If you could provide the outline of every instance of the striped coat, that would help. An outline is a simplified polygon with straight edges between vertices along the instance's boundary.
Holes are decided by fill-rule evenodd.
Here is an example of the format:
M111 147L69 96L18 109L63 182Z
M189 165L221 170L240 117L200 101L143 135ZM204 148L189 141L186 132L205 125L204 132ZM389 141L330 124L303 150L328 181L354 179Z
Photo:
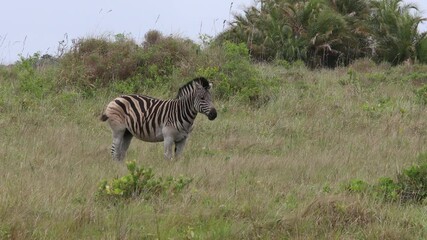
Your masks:
M159 142L164 141L165 149L165 158L172 159L172 145L175 144L175 156L178 157L181 153L186 142L188 136L192 130L194 121L198 113L204 114L211 120L215 119L217 115L216 110L212 103L211 96L209 91L211 84L204 78L197 78L180 88L177 99L161 100L146 96L133 94L120 96L109 103L101 117L101 121L107 121L112 129L113 137L113 142L111 152L114 159L120 161L124 159L128 147L132 138L134 137L146 142Z

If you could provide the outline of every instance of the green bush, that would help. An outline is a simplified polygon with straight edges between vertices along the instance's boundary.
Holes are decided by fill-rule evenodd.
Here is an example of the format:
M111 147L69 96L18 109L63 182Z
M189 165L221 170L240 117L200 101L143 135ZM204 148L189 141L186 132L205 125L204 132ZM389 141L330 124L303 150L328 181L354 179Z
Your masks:
M421 154L419 159L421 159L421 163L405 169L397 175L397 180L395 181L388 177L384 177L380 178L377 184L371 185L360 179L354 179L345 185L345 190L354 193L358 193L367 194L381 200L394 202L398 201L403 202L412 202L419 203L424 201L427 197L427 163L425 160L427 154Z
M358 193L362 193L366 191L368 189L369 185L369 184L362 180L358 179L352 179L346 184L344 188L348 191L351 192Z
M417 101L422 104L427 104L427 84L424 84L423 86L415 90L414 92L416 96Z
M397 179L398 179L398 183L401 189L401 193L400 193L402 201L411 201L420 202L424 200L427 196L427 163L423 163L425 164L415 165L403 170L402 173L398 174Z
M119 34L114 40L106 38L96 38L80 39L75 41L70 51L65 54L60 60L61 70L61 78L64 84L71 84L83 87L87 87L96 85L100 85L104 86L114 81L126 79L134 75L137 71L140 64L140 48L133 40L126 38Z
M378 118L384 114L385 113L389 113L393 111L393 105L394 105L392 101L389 97L386 97L378 99L376 103L371 103L365 102L361 107L363 111L367 112L368 116L372 118Z
M135 161L126 162L129 174L119 178L115 178L109 181L105 180L101 181L97 194L98 199L126 199L140 197L147 200L154 196L162 194L168 194L172 195L181 191L192 181L192 179L181 176L177 178L172 177L162 178L156 178L151 168L138 167Z
M427 81L427 73L423 72L426 69L421 69L421 71L416 71L409 73L405 73L405 76L400 80L404 83L416 83L414 84L421 83L426 83Z
M165 37L158 31L153 30L146 33L143 45L143 50L141 57L141 64L139 71L145 78L158 81L171 75L177 68L183 72L190 71L188 68L192 69L192 65L196 62L197 54L200 50L199 46L190 40L174 36Z
M237 44L229 42L225 42L223 46L224 56L225 54L225 60L220 70L223 74L224 78L218 83L217 90L219 97L226 99L230 98L232 96L236 95L244 102L255 102L261 98L261 88L264 84L260 78L259 74L253 67L250 61L249 52L245 44Z
M184 69L189 66L192 66L195 61L199 47L190 40L170 36L165 38L158 31L151 31L146 34L144 43L141 45L136 44L134 40L121 34L115 35L114 38L109 37L81 39L75 41L70 51L64 54L60 60L61 73L60 77L62 84L73 85L83 88L95 88L101 86L106 86L119 81L125 81L129 79L133 82L140 81L139 85L146 84L152 86L166 83L166 82L176 69Z
M419 43L416 49L417 51L417 57L419 62L425 64L427 64L427 37L424 37Z
M401 189L400 185L394 182L391 178L387 177L383 177L379 179L378 184L374 186L373 194L378 198L385 201L395 201L399 199L399 196Z
M19 82L19 90L32 96L39 99L43 97L47 93L52 90L55 84L51 78L51 75L49 75L49 71L44 70L42 73L38 71L37 67L40 62L40 55L37 53L32 56L25 58L21 56L19 61L14 65L13 71L15 71Z
M112 88L113 92L117 92L119 94L127 94L140 92L144 85L150 85L148 81L143 82L142 80L142 76L139 74L136 75L127 79L123 81L116 81L111 83L110 86Z
M145 36L144 42L139 46L135 41L121 34L110 37L79 39L73 42L73 47L61 57L49 62L58 62L57 67L58 71L53 75L49 76L61 90L75 88L85 97L94 97L99 87L108 87L115 92L122 93L135 93L147 88L161 88L170 90L180 86L182 79L188 79L192 77L203 76L214 82L215 97L226 100L232 97L236 100L256 106L266 103L270 98L266 90L270 88L271 83L262 78L259 72L254 68L249 55L249 51L245 44L237 44L229 42L225 42L221 45L206 46L204 49L190 40L172 36L164 37L159 31L149 31ZM36 70L35 66L40 62L39 54L31 58L23 60L17 64L19 78L24 80L21 85L22 91L30 92L41 98L52 86L46 84L53 81L45 81Z

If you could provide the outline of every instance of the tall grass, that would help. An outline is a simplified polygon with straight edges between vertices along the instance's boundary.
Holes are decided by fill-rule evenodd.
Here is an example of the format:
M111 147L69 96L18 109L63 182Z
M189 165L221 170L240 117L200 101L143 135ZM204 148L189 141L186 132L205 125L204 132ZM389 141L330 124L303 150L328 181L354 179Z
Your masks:
M227 99L215 99L219 117L213 123L202 116L197 117L196 125L181 159L177 161L165 161L162 156L163 144L152 144L134 140L130 147L127 159L136 161L139 165L150 166L158 176L175 176L182 175L192 178L193 182L178 195L147 199L134 199L117 204L105 205L96 201L95 194L101 180L121 176L127 172L125 164L112 162L109 152L111 134L108 127L97 119L106 103L119 92L111 87L96 88L90 96L75 88L43 88L43 97L39 98L21 88L19 74L23 70L1 67L0 73L0 239L298 239L422 239L427 237L427 221L424 204L410 204L386 203L364 196L347 194L343 187L350 179L363 179L373 184L381 176L394 176L401 170L416 162L417 156L427 151L427 116L425 106L416 92L426 80L421 73L427 70L424 65L390 67L386 65L378 66L364 60L347 68L310 71L299 65L285 67L278 65L252 65L260 79L270 84L260 90L270 99L258 107L239 101L233 96ZM159 97L174 96L175 92L166 92L163 86L144 89L143 93ZM42 78L53 82L54 70Z

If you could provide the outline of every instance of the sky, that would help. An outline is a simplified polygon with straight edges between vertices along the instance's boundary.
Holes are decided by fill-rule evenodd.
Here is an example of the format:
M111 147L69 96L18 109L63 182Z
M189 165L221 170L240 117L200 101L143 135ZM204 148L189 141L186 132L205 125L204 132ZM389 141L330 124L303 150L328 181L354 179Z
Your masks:
M154 0L76 0L72 1L42 0L35 1L25 0L14 0L12 1L4 1L0 9L0 64L10 64L19 59L19 55L26 57L35 53L56 55L58 52L59 42L63 41L64 45L70 46L73 39L102 36L111 36L121 33L131 37L140 43L143 41L145 33L153 28L167 35L172 34L198 41L201 34L214 36L224 30L227 26L227 22L233 20L233 14L241 12L244 8L255 4L255 0ZM407 3L409 2L417 4L423 16L427 18L427 0L403 0ZM427 31L427 22L420 27L420 31Z

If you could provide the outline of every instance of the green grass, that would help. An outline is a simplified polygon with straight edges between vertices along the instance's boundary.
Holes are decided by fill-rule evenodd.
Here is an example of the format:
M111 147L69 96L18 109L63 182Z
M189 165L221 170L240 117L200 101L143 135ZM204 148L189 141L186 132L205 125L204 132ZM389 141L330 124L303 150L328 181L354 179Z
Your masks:
M125 163L112 162L110 155L111 134L107 125L97 119L107 103L119 93L107 88L95 90L90 97L74 89L50 90L41 98L33 96L30 91L19 89L18 78L2 68L0 74L0 239L423 239L427 237L427 217L425 203L417 204L386 203L364 196L347 193L343 187L350 179L362 179L370 183L376 183L380 177L392 176L416 162L419 155L427 153L427 114L424 104L417 99L416 91L420 86L402 79L413 71L424 72L427 66L376 67L366 71L353 67L354 74L349 74L350 68L310 71L302 67L285 68L269 65L254 65L263 79L272 83L262 92L269 96L269 101L260 107L255 107L233 100L216 100L218 118L212 122L200 115L181 159L177 161L164 161L162 145L133 140L126 158L146 167L152 167L157 176L186 176L193 179L188 188L171 197L157 197L146 200L134 199L115 205L102 204L96 201L95 194L101 180L123 176L127 172ZM163 98L176 95L152 88L143 93Z

